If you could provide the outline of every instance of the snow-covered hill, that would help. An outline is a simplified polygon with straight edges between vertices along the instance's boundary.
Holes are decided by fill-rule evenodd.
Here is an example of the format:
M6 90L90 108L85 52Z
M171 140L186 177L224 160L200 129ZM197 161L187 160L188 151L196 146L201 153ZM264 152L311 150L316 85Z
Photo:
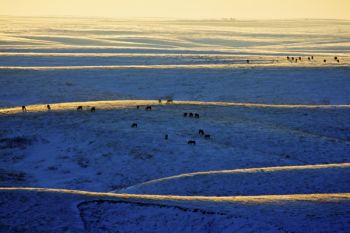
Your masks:
M79 113L75 110L56 111L54 104L51 111L41 112L32 112L29 105L26 113L6 114L1 116L2 139L1 144L3 154L2 159L3 169L11 173L22 172L25 180L24 184L42 187L53 187L105 191L123 188L151 180L191 172L245 168L254 168L284 165L295 165L349 162L350 141L348 116L350 108L261 108L175 104L153 105L153 111L145 111L143 107L137 109L134 102L131 106L120 104L124 108L99 109L99 102L91 104L98 109L95 113L85 110ZM196 112L200 114L200 119L183 117L183 112ZM205 139L197 133L200 128L211 135L211 139ZM196 140L196 146L186 144L188 140ZM3 184L14 185L13 181L4 179ZM132 123L138 123L138 128L131 128ZM333 181L338 183L337 176L333 176ZM164 139L166 133L169 137L168 141ZM292 174L298 177L299 171ZM72 107L82 103L74 103ZM108 101L104 107L108 108ZM17 185L23 185L22 181Z

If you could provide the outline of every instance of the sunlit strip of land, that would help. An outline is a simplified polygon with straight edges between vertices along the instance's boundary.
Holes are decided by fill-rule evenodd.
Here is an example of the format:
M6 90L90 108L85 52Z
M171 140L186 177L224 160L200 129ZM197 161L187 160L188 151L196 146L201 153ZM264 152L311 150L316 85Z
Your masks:
M264 167L260 168L247 168L243 169L225 170L208 171L202 172L187 173L163 178L152 180L139 184L129 187L130 188L137 187L150 184L153 184L166 181L178 179L189 177L209 175L226 174L249 173L264 173L286 171L291 171L314 170L328 169L337 168L350 168L350 163L340 163L336 164L323 164L309 165L287 166Z
M28 52L24 51L20 52L0 52L0 57L5 56L20 56L43 57L200 57L207 58L205 57L216 58L229 58L233 60L252 59L250 60L271 61L286 62L286 56L276 55L255 55L256 51L249 53L249 49L243 55L241 51L234 51L223 53L213 51L209 53L205 51L201 51L201 53L195 53L194 50L192 54L190 49L187 53L173 52L169 51L169 53L164 52L159 52L153 53L137 51L140 49L136 48L137 52L104 52L104 50L98 52L88 52L88 50L85 52L68 52L64 51L58 52L36 52L32 51ZM306 56L302 56L303 60L300 63L316 63L316 61L308 61ZM318 58L321 62L323 61L319 59L326 58L331 59L335 57L330 57L329 54L322 55ZM344 63L348 63L350 59L347 57L341 57L341 59ZM295 53L298 58L300 53L295 52ZM124 49L130 49L129 47ZM99 49L98 47L95 49ZM52 48L53 50L56 48Z
M141 54L160 54L165 54L171 56L174 54L179 55L186 56L186 54L201 55L207 55L210 57L211 55L246 56L259 56L265 57L273 56L277 60L279 56L284 59L288 56L302 57L304 62L308 56L314 56L322 62L323 58L334 58L334 56L339 56L343 62L349 64L349 54L347 50L332 52L313 50L304 51L296 50L298 51L285 50L285 47L276 45L271 48L267 46L262 47L244 48L240 47L238 48L202 47L198 48L194 47L188 48L184 47L172 48L157 48L151 45L137 46L131 44L127 46L110 46L102 45L98 46L90 45L83 46L77 45L65 45L46 42L42 45L32 44L21 45L19 44L10 46L0 44L1 53L5 55L8 53L57 53L75 53L74 50L82 50L82 53L95 53L87 51L99 50L96 56L104 56L100 54L109 54L114 50L121 52L120 54L129 53L120 51L134 51L130 53Z
M303 108L307 109L320 108L326 109L333 108L350 108L350 104L334 105L319 105L311 104L313 105L298 104L294 105L290 104L268 104L248 103L226 102L216 102L194 101L174 101L170 104L166 104L164 99L161 104L156 100L108 100L104 101L98 101L76 102L56 103L50 104L51 108L51 111L61 111L76 110L77 106L81 106L86 109L94 106L98 109L103 109L107 110L112 109L126 108L140 106L151 105L155 106L174 105L195 105L218 106L238 107L257 108L285 108L289 109L298 108ZM45 103L41 104L30 105L26 106L27 112L44 112L48 111ZM21 106L16 107L6 108L0 108L0 114L16 114L22 112Z
M0 56L27 56L40 57L44 56L51 57L137 57L141 56L146 57L194 57L192 56L199 57L229 57L238 58L247 57L247 55L238 54L234 54L210 53L108 53L98 52L100 53L84 52L0 52ZM272 59L276 59L276 57L270 57L254 56L253 58L261 59L268 58Z
M97 65L57 66L0 66L0 70L87 70L98 69L102 70L115 69L217 69L240 68L291 68L289 67L298 68L302 68L335 67L349 67L350 63L339 63L332 61L333 62L324 63L320 62L316 63L306 63L308 62L301 63L279 62L275 62L271 60L262 60L255 63L252 62L248 64L243 61L241 63L235 64L178 64L156 65Z
M350 201L350 193L339 193L317 194L301 194L279 195L269 195L247 196L189 196L167 195L151 195L129 194L121 194L101 192L92 192L76 190L62 189L43 188L21 187L0 187L0 191L21 191L44 192L55 193L70 194L86 196L100 198L115 198L127 200L140 200L173 201L189 201L216 202L239 203L266 203L277 202L300 201L325 202L329 202Z

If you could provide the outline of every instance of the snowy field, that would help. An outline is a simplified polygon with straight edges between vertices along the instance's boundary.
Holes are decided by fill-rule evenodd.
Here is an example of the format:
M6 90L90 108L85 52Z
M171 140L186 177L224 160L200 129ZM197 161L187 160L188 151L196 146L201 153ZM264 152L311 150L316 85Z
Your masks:
M165 20L66 19L62 18L22 18L0 17L0 232L350 232L350 21L331 20L261 21L213 20L209 21ZM199 113L199 119L183 116L188 112ZM207 139L197 133L200 129L211 136ZM174 103L166 104L165 99L174 99ZM189 145L188 140L196 140L196 145ZM27 112L22 112L21 105L26 105ZM152 106L152 111L146 111L144 106ZM77 106L82 106L84 111L76 111ZM90 107L96 107L96 112L90 112ZM137 122L137 128L130 127Z

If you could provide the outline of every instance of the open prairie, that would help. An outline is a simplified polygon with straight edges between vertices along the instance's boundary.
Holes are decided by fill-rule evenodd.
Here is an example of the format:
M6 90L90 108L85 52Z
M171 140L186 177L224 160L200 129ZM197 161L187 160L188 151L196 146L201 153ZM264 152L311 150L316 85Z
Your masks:
M308 232L350 232L350 20L204 20L144 19L124 20L93 18L56 18L0 17L0 232Z

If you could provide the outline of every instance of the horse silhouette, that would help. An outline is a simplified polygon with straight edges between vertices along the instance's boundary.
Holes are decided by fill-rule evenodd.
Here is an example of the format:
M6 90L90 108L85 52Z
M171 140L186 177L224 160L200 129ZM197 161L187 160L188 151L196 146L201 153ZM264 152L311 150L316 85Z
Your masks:
M196 141L194 140L189 140L188 143L190 145L196 145Z

